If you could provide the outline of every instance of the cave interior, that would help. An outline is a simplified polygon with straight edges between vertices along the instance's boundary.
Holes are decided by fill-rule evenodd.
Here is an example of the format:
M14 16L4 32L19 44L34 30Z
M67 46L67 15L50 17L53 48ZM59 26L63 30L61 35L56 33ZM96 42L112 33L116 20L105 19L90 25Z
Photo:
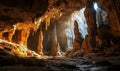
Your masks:
M62 71L60 70L69 71L119 71L120 69L120 34L120 0L0 0L0 71L55 71Z

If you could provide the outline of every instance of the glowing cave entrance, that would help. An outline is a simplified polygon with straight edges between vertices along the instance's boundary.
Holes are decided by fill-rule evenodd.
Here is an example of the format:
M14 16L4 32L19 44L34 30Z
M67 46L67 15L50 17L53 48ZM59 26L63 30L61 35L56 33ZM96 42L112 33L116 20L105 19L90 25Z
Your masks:
M79 32L81 35L79 36L85 40L86 36L90 35L88 33L88 27L85 16L84 17L85 13L86 12L84 12L86 8L85 6L84 8L83 8L78 11L73 12L67 22L64 23L68 26L67 27L65 31L67 38L67 47L68 45L67 50L71 50L69 51L73 50L73 48L74 44L73 46L75 38L75 32L74 34L75 30L74 32L75 25L74 27L75 20L78 24L78 26L77 26L79 30ZM97 27L98 28L105 25L108 25L108 20L107 16L108 18L108 13L101 8L100 8L96 2L93 3L93 8L95 12L95 14L93 15L95 15L94 19L91 20L95 20L95 24ZM81 49L82 51L82 48Z
M88 34L87 31L87 26L85 18L84 13L85 8L83 8L78 11L76 11L73 13L72 14L68 21L64 23L67 25L67 29L65 31L67 38L68 51L69 49L70 51L73 47L73 43L74 39L75 36L74 35L74 22L77 21L78 25L79 32L83 35L81 35L82 38L86 38L84 37Z

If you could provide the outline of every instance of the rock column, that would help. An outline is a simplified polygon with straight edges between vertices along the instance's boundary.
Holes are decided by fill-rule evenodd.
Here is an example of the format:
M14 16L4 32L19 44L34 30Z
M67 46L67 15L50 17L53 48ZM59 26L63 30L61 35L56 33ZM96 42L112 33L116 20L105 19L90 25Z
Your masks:
M53 36L53 40L51 50L51 54L49 55L54 56L61 56L61 54L59 44L57 40L56 27L56 25L54 25Z
M72 52L68 55L70 56L74 56L74 52L75 53L80 50L81 50L81 46L83 41L83 37L82 39L81 34L79 31L78 26L78 24L76 20L74 23L74 31L75 39L74 40Z
M37 46L38 52L39 54L43 55L42 48L43 50L43 44L42 46L43 40L43 34L41 30L38 37L38 48Z
M88 44L90 48L92 48L96 47L95 43L97 42L95 42L96 32L97 27L96 22L96 13L94 9L93 10L94 6L93 8L93 2L91 0L87 0L85 12L84 10L84 13L88 27L87 29L88 33L88 43L86 44Z

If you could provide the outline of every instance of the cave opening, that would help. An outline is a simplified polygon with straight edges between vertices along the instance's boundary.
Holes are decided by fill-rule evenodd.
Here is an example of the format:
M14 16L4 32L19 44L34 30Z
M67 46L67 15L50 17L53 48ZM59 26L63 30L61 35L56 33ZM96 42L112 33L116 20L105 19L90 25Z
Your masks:
M24 0L17 0L13 1L9 0L1 0L0 3L0 71L9 70L16 70L21 71L21 70L25 71L28 70L32 71L36 70L49 71L62 71L60 70L69 71L111 71L112 69L117 71L116 69L120 67L120 33L120 22L119 18L120 18L119 10L120 4L119 6L120 1L118 0L107 0L109 1L103 0L28 0L30 1Z
M84 16L84 12L85 8L80 9L79 11L75 11L74 14L73 12L68 22L66 22L67 27L68 26L65 31L67 38L68 51L70 49L72 49L73 45L72 45L74 40L74 36L75 38L74 33L74 21L77 21L78 23L79 32L83 35L81 35L82 38L86 38L84 37L88 34L87 31L87 26L86 21Z

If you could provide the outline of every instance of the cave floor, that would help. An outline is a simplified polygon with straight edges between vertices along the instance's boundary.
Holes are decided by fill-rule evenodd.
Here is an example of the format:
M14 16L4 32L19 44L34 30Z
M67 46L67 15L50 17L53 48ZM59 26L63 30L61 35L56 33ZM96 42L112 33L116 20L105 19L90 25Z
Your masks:
M28 58L22 58L14 56L0 56L0 71L120 71L120 56L115 56L105 57L101 56L97 57L96 56L92 57L84 57L86 56L77 58L59 57L54 57L46 59L37 59L33 57L31 58L32 57Z

